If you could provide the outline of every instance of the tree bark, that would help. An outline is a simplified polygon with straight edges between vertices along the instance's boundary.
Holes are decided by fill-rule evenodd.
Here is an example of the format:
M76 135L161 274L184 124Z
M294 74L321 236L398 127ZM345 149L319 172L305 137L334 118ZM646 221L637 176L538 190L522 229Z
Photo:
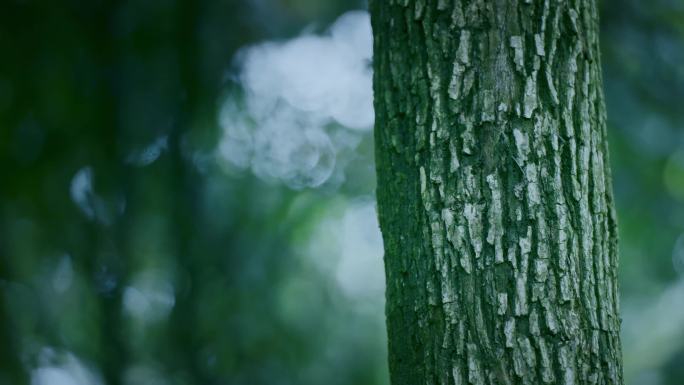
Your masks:
M610 175L598 43L597 7L595 0L370 0L374 40L374 75L378 212L385 245L387 294L386 312L389 340L389 364L392 384L622 384L622 374L617 276L617 234Z

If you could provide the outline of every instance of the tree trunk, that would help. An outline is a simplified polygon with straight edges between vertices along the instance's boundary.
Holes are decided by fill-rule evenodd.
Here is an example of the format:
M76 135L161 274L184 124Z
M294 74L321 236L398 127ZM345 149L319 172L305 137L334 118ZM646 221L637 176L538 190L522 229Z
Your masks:
M385 245L389 361L392 384L622 384L617 275L617 236L606 137L605 111L599 60L597 10L595 0L371 0L374 48L378 212Z

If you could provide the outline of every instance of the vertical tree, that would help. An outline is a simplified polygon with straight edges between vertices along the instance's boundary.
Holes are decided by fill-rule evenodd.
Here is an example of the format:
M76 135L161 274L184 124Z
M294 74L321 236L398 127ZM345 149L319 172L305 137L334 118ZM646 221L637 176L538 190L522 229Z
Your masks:
M370 3L374 35L377 189L379 218L385 244L389 360L392 384L622 384L618 305L616 227L606 139L605 115L599 57L596 2L592 0L375 0Z

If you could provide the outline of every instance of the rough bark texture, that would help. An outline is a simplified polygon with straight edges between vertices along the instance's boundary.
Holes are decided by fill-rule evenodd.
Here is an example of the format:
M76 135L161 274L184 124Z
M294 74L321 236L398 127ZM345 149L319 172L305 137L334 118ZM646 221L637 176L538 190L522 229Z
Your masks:
M622 374L618 308L616 226L610 178L597 32L597 8L594 0L421 0L375 0L371 2L375 57L376 154L378 178L378 212L386 250L387 316L392 384L622 384Z

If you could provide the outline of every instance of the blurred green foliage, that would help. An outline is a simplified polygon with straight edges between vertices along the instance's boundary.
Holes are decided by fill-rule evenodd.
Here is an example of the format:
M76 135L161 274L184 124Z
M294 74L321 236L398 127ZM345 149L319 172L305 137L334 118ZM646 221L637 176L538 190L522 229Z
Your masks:
M319 31L346 10L363 8L363 2L299 0L55 1L5 0L0 8L0 385L9 384L324 384L387 384L382 292L350 293L334 271L344 265L344 243L357 242L353 235L355 207L367 207L373 192L372 140L367 132L359 137L360 143L344 165L345 178L337 184L294 191L281 184L262 181L246 171L227 169L214 155L222 134L217 117L226 94L232 88L233 58L240 46L293 37L305 28ZM626 369L632 384L680 385L684 372L684 288L684 108L684 3L676 0L603 0L602 5L602 49L614 178L621 236L621 267ZM657 333L641 333L646 328L655 328Z

